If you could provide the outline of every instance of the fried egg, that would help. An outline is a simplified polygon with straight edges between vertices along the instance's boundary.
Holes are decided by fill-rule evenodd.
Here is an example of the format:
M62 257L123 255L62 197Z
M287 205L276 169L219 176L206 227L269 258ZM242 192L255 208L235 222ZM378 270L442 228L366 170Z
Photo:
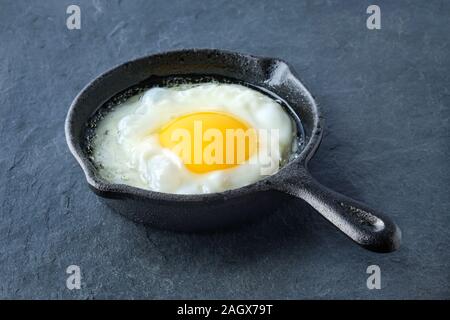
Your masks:
M113 108L97 123L92 143L91 159L98 169L100 176L108 182L128 185L144 189L167 193L186 194L198 194L220 192L245 186L277 172L293 151L295 136L295 125L280 103L266 95L242 85L210 82L206 83L165 87L154 87L123 102Z

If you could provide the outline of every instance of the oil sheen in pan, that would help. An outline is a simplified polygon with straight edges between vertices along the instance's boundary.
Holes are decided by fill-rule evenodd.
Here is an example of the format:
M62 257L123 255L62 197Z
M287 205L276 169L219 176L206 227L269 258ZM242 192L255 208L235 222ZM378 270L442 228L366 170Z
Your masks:
M84 149L90 159L93 151L93 139L95 135L97 123L103 119L107 113L112 112L117 106L130 98L139 94L153 87L174 87L182 85L212 82L234 84L242 85L259 92L269 97L279 103L288 114L294 125L296 135L293 140L292 151L287 161L288 162L296 158L303 149L305 141L305 134L301 121L291 107L285 100L269 90L265 88L230 78L212 75L185 75L181 76L167 76L163 77L155 76L150 77L146 80L115 95L98 108L90 118L86 126L85 132ZM90 162L96 167L99 165L92 161Z

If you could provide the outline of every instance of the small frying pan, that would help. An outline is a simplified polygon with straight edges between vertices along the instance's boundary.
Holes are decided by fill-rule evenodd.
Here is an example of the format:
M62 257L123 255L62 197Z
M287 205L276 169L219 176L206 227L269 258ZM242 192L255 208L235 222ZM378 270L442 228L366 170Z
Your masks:
M89 186L111 208L135 221L166 229L181 231L201 231L221 228L261 217L275 211L280 204L296 197L305 201L330 222L362 247L377 252L392 252L400 246L401 231L389 218L359 202L324 187L309 174L306 165L319 146L322 136L322 119L317 105L312 96L285 62L278 59L258 57L239 53L208 49L192 49L162 53L145 57L125 63L99 76L84 88L74 100L68 113L65 127L67 142L72 153L84 171ZM293 154L289 162L276 173L248 186L219 193L192 195L169 194L150 191L120 184L110 184L98 175L95 165L90 159L90 137L98 119L113 105L142 90L165 82L168 78L189 81L200 81L212 78L220 81L235 82L250 86L271 96L279 101L297 124L298 151Z

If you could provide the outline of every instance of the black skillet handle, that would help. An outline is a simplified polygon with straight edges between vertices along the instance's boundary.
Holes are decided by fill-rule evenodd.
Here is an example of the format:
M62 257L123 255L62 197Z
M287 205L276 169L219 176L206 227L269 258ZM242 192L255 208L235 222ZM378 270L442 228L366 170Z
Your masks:
M301 173L284 180L279 186L280 190L303 199L329 221L349 237L364 248L372 251L385 253L394 251L399 248L401 240L401 231L392 220L361 203L327 188L318 182L302 167Z

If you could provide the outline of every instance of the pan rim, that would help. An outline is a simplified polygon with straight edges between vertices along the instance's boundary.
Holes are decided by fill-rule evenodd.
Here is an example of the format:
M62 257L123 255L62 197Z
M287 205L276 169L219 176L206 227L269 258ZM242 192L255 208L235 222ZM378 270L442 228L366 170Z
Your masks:
M85 86L76 96L70 106L65 122L65 136L70 151L82 169L89 185L97 195L108 197L128 197L138 199L145 199L157 201L184 202L223 201L255 192L275 190L272 185L276 183L292 170L298 170L302 167L306 169L308 163L315 153L322 138L323 119L319 107L314 98L303 82L288 63L282 59L253 55L234 51L206 48L186 49L166 51L136 58L117 65L98 75ZM279 171L256 182L242 187L221 192L204 194L179 194L165 193L143 189L123 184L115 184L107 182L99 178L83 151L77 137L73 133L75 111L82 101L85 94L99 82L121 69L133 64L170 55L181 55L188 53L217 54L224 56L232 56L259 61L270 61L272 65L279 64L286 66L284 71L288 74L304 97L312 113L313 119L313 126L311 135L297 158L284 165Z

